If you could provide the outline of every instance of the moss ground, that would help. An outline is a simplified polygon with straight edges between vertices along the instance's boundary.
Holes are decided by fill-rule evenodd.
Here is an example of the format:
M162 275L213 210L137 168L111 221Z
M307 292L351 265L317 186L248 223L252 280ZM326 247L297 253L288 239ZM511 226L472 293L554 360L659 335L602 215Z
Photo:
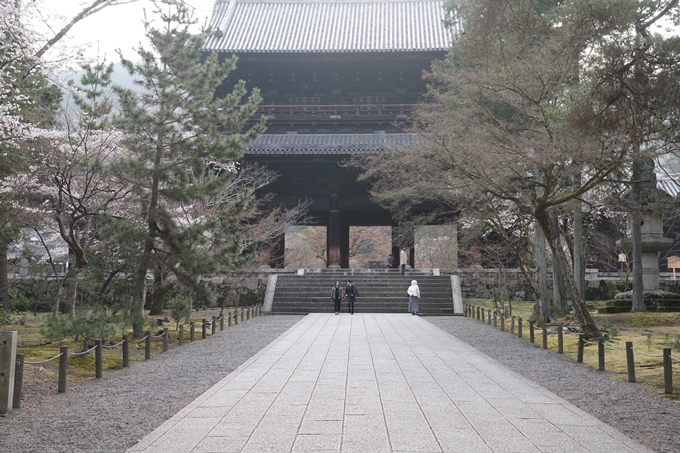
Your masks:
M628 379L625 346L628 341L633 342L636 382L655 391L664 392L662 352L664 348L671 348L671 355L680 360L680 313L655 313L647 312L639 313L595 314L597 306L604 302L598 302L593 308L593 317L600 329L608 334L605 350L605 369L612 373L612 378L624 381ZM523 338L529 342L527 321L532 314L533 302L513 301L511 316L522 317L524 321ZM565 333L563 347L565 356L577 361L578 335L574 333ZM598 357L597 344L585 344L583 363L591 368L598 368ZM674 393L672 398L680 400L680 362L673 360L674 378ZM548 349L558 352L558 338L553 326L553 331L548 331ZM469 299L465 302L483 307L487 310L494 310L493 301ZM537 329L535 333L535 345L542 348L542 331ZM569 323L574 321L570 315L558 317L558 322ZM506 321L506 331L511 329Z
M51 313L42 313L35 316L31 313L22 313L15 317L15 322L1 330L16 330L18 334L18 342L17 353L23 353L25 357L24 378L36 381L44 381L48 386L56 388L58 373L58 359L38 364L31 364L27 362L40 362L58 356L61 346L67 346L69 351L67 375L68 382L76 382L95 377L95 352L74 355L83 350L83 340L76 341L72 338L52 342L47 340L45 335L46 323ZM102 355L103 372L122 368L122 346L112 346L122 341L122 331L112 337L105 345ZM166 326L169 331L169 349L177 347L179 334L176 321L158 322L170 317L169 313L148 318L143 330L150 330L153 335L159 335ZM202 319L211 320L213 316L219 316L220 308L192 311L190 321L195 323L195 340L199 341L202 336ZM144 361L145 342L132 339L131 327L125 330L130 339L129 354L130 363ZM153 338L151 346L152 357L162 352L163 346L162 337ZM184 331L184 342L190 342L190 330L187 324ZM225 316L233 314L233 309L225 309ZM210 337L212 329L208 326L206 334ZM225 318L224 329L229 325ZM219 321L216 325L216 332L219 331Z

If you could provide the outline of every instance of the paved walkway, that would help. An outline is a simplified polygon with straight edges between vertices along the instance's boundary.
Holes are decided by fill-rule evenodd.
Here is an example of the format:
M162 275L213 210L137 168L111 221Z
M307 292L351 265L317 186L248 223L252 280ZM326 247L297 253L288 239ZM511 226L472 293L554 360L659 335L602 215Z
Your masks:
M404 314L357 314L343 315L311 314L133 447L129 452L304 452L315 451L344 452L603 452L651 452L646 448L538 385L515 374L473 348L418 317Z

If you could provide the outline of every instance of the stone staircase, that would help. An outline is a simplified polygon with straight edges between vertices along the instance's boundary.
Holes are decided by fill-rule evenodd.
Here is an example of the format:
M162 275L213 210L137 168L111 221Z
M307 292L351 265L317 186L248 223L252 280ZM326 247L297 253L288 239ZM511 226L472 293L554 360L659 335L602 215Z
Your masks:
M329 296L335 281L339 279L342 289L350 278L359 290L359 296L355 305L355 313L407 313L408 297L406 292L412 280L417 280L421 293L419 312L424 315L454 315L451 276L435 276L431 270L409 270L405 276L401 276L398 269L324 269L320 270L305 270L304 275L279 275L276 280L276 285L270 314L289 314L332 313L334 309ZM347 301L343 299L341 312L347 313L348 309Z

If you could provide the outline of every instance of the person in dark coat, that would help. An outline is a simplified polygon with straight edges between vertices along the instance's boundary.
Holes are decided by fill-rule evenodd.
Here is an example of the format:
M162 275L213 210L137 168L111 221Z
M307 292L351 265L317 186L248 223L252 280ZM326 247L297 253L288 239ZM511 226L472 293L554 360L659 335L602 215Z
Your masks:
M334 302L334 306L335 314L338 315L340 311L341 301L343 298L343 290L339 285L339 281L336 281L334 286L331 291L331 301Z
M359 294L358 290L351 280L347 280L347 286L345 290L345 297L347 298L348 304L349 313L353 315L354 311L354 305L356 298Z

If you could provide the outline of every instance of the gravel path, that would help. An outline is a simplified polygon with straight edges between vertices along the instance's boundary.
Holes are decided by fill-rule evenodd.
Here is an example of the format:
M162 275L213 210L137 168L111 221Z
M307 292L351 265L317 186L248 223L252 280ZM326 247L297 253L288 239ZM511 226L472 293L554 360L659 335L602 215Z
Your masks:
M299 321L302 316L262 316L226 329L205 341L196 341L125 369L106 373L102 379L87 381L70 387L64 395L44 385L26 385L21 409L12 411L0 419L0 452L41 452L123 452ZM533 380L658 452L680 452L680 404L635 384L610 380L606 374L584 367L565 357L538 347L499 330L462 317L426 317L428 321L477 348L516 372Z
M428 321L486 354L516 372L542 385L561 397L659 453L680 453L680 403L664 397L661 392L653 392L637 384L612 380L604 373L581 365L570 359L556 353L541 348L506 332L464 317L426 317Z
M129 368L105 373L101 379L87 381L67 388L66 394L57 394L54 387L30 385L24 389L21 408L10 412L0 419L0 452L26 453L124 452L142 438L303 318L302 316L261 316L228 328L204 340L188 343L144 362L132 364Z

